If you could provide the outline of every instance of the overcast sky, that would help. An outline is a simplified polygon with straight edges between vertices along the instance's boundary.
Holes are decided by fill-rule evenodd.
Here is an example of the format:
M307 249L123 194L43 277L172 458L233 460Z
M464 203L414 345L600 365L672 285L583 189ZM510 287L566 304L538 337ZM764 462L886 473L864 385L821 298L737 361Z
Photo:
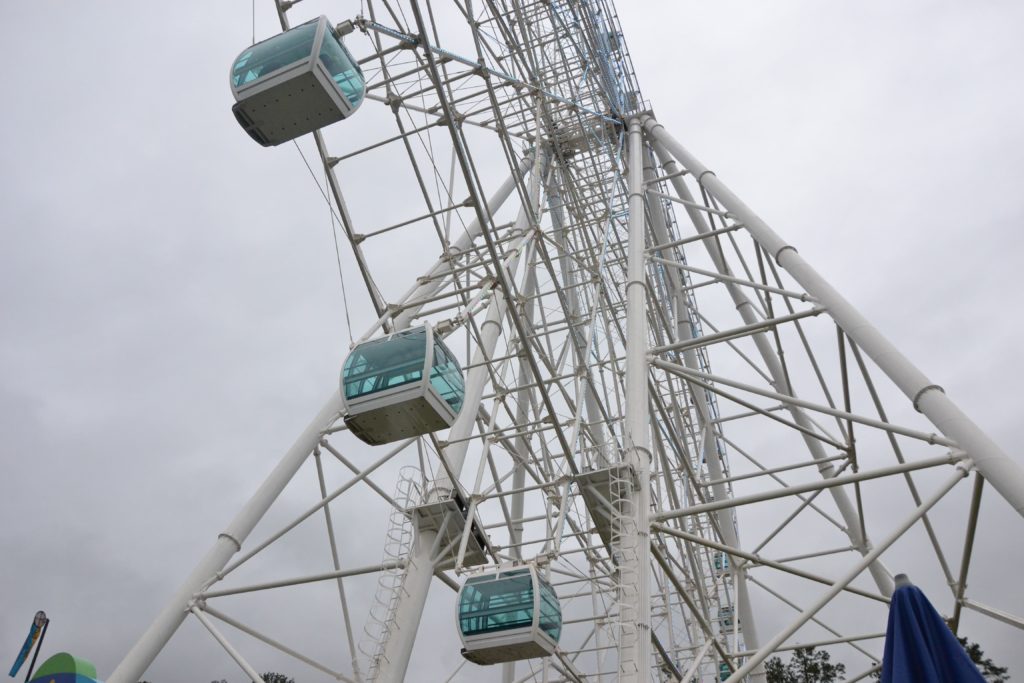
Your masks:
M67 3L39 0L6 6L0 34L8 58L0 76L0 235L0 427L3 473L0 477L0 658L13 657L36 610L45 608L53 620L46 651L67 649L94 661L105 677L333 388L348 343L326 210L293 147L261 149L241 132L230 115L229 64L251 38L250 0L185 3ZM1024 6L1015 1L677 2L625 3L618 9L641 87L662 123L808 259L1016 458L1023 438L1018 387L1023 384L1018 264L1024 259L1024 78ZM150 677L160 683L242 677L195 628L182 633L177 658L159 660ZM1017 549L1022 545L1022 521L994 503L983 522ZM1024 673L1018 631L982 645L998 662ZM348 281L356 334L373 321L354 274ZM258 38L275 30L271 5L261 2L255 19ZM367 169L365 181L385 195L387 169ZM373 544L376 518L345 533ZM378 275L394 290L405 290L410 278L398 271ZM335 21L358 13L358 2L331 4ZM1007 567L1005 591L1019 593L1019 567ZM364 117L385 115L370 103L358 113Z

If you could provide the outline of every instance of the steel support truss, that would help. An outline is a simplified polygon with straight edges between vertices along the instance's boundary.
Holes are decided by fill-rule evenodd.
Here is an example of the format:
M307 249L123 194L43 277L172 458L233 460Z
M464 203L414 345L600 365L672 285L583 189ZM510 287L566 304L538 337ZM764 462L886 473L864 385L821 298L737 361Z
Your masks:
M901 570L950 588L937 598L958 628L962 607L1013 629L1023 620L967 591L984 482L1024 515L1024 472L803 259L658 123L639 92L613 6L604 0L563 3L489 0L440 6L413 0L368 2L367 15L353 18L370 90L360 115L393 118L394 130L342 137L337 156L333 129L313 134L325 193L377 317L360 339L429 321L456 351L466 372L466 402L452 429L373 449L355 440L340 420L344 406L337 390L107 680L111 683L136 683L187 617L195 617L251 680L257 680L261 647L339 681L411 681L410 667L423 648L459 648L450 608L439 616L427 599L436 579L449 603L465 574L516 562L535 562L555 587L563 607L564 630L555 656L483 670L463 663L448 680L602 681L762 680L765 658L807 642L827 647L868 672L875 662L893 577L882 560L896 552ZM230 615L222 601L250 599L301 586L323 591L341 622L331 662L305 651L315 636L283 620L264 626ZM323 519L321 563L299 576L232 584L238 568L273 562L268 551L289 541ZM317 499L254 543L249 536L304 466L316 478ZM406 171L383 189L401 200L386 208L343 192L346 177L365 171L378 153ZM358 519L383 519L386 537L375 548L349 542ZM423 274L406 289L395 289L393 263L403 249ZM966 527L951 530L932 520L963 510ZM974 472L974 490L961 496L954 485ZM916 544L919 561L907 568L904 544ZM293 2L276 6L285 30ZM437 244L437 259L420 257L426 243Z

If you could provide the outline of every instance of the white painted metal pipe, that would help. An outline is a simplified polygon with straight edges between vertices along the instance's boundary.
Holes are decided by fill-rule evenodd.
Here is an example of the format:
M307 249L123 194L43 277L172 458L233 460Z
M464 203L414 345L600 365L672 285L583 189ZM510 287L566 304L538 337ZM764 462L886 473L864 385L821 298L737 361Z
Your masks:
M349 659L352 667L355 680L362 683L362 676L353 633L352 624L343 577L339 576L335 579L338 592L346 639L349 651ZM324 513L325 522L334 570L340 573L341 567L332 514L329 506L324 506ZM314 456L321 499L327 498L327 491L321 454L320 449L314 449Z
M678 145L651 116L643 116L645 130L654 142L654 149L668 172L675 172L676 160L693 173L686 159L678 156ZM771 376L774 387L779 393L796 396L780 360L766 334L762 332L754 332L752 338L765 365ZM870 540L862 538L860 520L855 507L844 490L832 489L830 493L846 525L845 532L862 555L870 550ZM803 439L808 450L813 458L823 463L820 469L826 477L832 470L832 466L824 462L828 458L821 443L808 435L814 432L814 426L802 409L790 403L787 408L796 424L804 430ZM753 304L737 284L724 280L724 284L746 325L755 325L762 322L756 313ZM891 595L893 588L892 578L881 562L875 562L869 569L881 593L886 596ZM704 244L717 270L726 275L731 275L724 257L714 240L704 240ZM687 213L698 232L707 233L711 230L702 213L693 207L685 206ZM681 177L677 176L671 180L681 198L692 201L692 197ZM694 174L699 181L702 176ZM677 158L672 160L669 153Z
M808 263L706 167L669 135L653 117L647 117L644 123L649 134L666 146L675 158L724 206L743 224L755 239L805 290L819 301L843 330L879 367L941 432L956 441L970 456L978 470L1019 513L1024 517L1024 468L1013 460L952 402L943 390L915 366Z
M821 576L785 564L780 560L770 560L755 554L693 534L659 524L652 524L652 531L663 533L680 538L689 542L702 545L748 561L742 563L729 560L736 565L745 565L764 566L822 584L831 585L832 581ZM890 599L853 587L846 587L846 591L889 605ZM760 647L745 637L745 644L753 653ZM744 572L744 582L746 577Z
M278 650L315 668L337 680L347 683L355 683L352 678L333 670L317 661L310 658L266 635L250 627L207 605L203 610L203 612L265 643Z
M627 304L625 441L627 462L634 468L638 482L637 490L631 492L632 522L621 530L619 540L622 560L620 566L620 616L623 626L619 648L619 682L648 682L651 663L650 588L650 548L648 532L650 524L650 451L647 353L648 341L646 307L645 244L645 223L643 187L643 145L640 119L635 118L630 121L628 143L628 228L629 236L626 292Z
M400 298L399 302L428 298L439 290L445 275L452 267L451 258L447 255L437 261L421 279L423 282L414 286ZM487 202L487 215L494 215L510 196L520 178L534 163L533 156L527 156L520 163L516 171L509 176ZM449 253L453 255L464 252L470 248L482 232L480 221L475 219L466 228L464 232L450 247ZM394 330L401 330L406 328L422 306L418 305L404 310L395 317Z
M198 608L193 606L190 611L202 624L225 650L229 655L243 670L250 678L253 683L264 683L263 679L255 670L227 640L202 612Z
M869 470L862 470L854 474L836 476L810 483L790 485L781 489L773 489L756 494L735 497L724 501L717 501L696 505L678 510L669 510L656 515L655 520L662 521L677 517L697 515L725 508L767 501L822 489L848 485L860 482L933 467L956 463L959 458L952 454Z
M212 598L260 591L283 587L299 585L374 573L402 567L403 563L399 561L388 561L381 564L366 566L343 570L339 569L334 571L256 584L247 585L229 589L203 592L196 595L197 599L206 600Z
M964 597L961 601L963 606L1002 622L1020 629L1024 630L1024 618L1009 613Z
M779 646L775 651L776 653L786 651L790 651L805 648L814 648L837 644L852 643L865 640L881 639L885 637L885 632L878 632L846 637L841 637L804 643L796 643ZM755 654L756 650L735 653L737 657L749 656Z
M933 506L961 480L969 474L969 468L962 465L957 465L957 471L929 498L920 506L889 535L876 546L811 605L804 609L798 618L769 640L766 644L727 679L726 683L738 683L801 627L810 620L829 602L897 540Z
M784 404L791 404L799 407L868 426L874 428L926 442L930 444L938 444L952 447L956 444L936 435L902 427L892 423L866 417L797 398L790 395L765 390L755 386L724 377L703 372L699 370L655 359L651 363L661 368L697 378L716 385L720 384L779 401Z
M712 416L706 390L693 386L691 394L697 409L698 423L704 434L702 454L712 481L712 488L715 500L723 501L731 498L730 489L723 480L725 476L725 468L718 450L712 427ZM745 646L756 650L760 643L747 585L746 568L732 558L730 562L731 572L736 589L738 622L742 628ZM666 274L676 299L676 336L679 341L685 342L694 340L691 313L687 304L684 278L674 270L667 270ZM716 514L719 528L726 545L732 548L741 548L736 526L734 509L721 509ZM650 212L653 242L667 244L670 239L661 202L653 201ZM699 372L701 366L695 348L691 346L683 350L683 360L686 367ZM652 180L656 177L653 156L649 151L645 155L644 177L648 188L654 187ZM752 676L755 681L763 681L765 677L763 667L759 667Z
M240 550L242 544L311 452L319 439L321 432L339 417L342 407L340 392L337 388L323 407L257 491L237 515L225 531L219 535L214 545L189 576L144 634L107 679L108 683L138 683L146 670L184 620L194 595L208 585L226 565L232 556Z
M564 202L555 172L551 172L548 184L548 204L552 225L552 238L558 249L558 264L563 280L562 291L567 303L566 315L570 321L582 318L582 308L576 265L569 255L564 217ZM576 448L584 407L588 418L584 427L592 443L596 444L595 463L598 468L609 466L608 453L609 445L613 441L604 423L590 374L585 374L577 380L577 396L582 395L574 417L573 437L569 443ZM592 307L583 329L569 332L577 367L586 367L594 338L596 317L600 309L600 285L595 285ZM585 329L585 339L581 339Z

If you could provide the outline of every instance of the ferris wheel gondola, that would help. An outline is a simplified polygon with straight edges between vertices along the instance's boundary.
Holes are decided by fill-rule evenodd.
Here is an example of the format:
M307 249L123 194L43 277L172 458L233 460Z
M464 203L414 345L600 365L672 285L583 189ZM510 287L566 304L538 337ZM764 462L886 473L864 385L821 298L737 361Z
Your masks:
M233 63L231 71L231 86L236 102L232 110L239 123L252 138L264 146L275 146L351 116L361 103L365 94L365 80L357 62L343 44L340 33L324 15L254 45L242 52Z
M350 353L344 364L341 381L346 408L345 421L351 432L368 444L377 445L425 434L450 427L461 409L464 397L464 382L461 368L449 349L430 326L421 326L359 344Z
M469 578L458 593L458 627L463 646L462 654L468 660L479 665L487 665L548 656L554 653L560 637L562 626L562 613L558 597L550 583L541 576L536 565L530 565Z

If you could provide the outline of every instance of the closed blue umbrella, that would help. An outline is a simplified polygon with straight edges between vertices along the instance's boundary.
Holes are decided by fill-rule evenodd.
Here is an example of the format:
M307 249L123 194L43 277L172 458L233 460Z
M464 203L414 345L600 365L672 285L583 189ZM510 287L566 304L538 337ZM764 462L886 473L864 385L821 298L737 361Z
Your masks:
M896 576L896 589L892 596L886 636L881 683L986 683L984 679L950 629L920 589L913 585L904 574Z

